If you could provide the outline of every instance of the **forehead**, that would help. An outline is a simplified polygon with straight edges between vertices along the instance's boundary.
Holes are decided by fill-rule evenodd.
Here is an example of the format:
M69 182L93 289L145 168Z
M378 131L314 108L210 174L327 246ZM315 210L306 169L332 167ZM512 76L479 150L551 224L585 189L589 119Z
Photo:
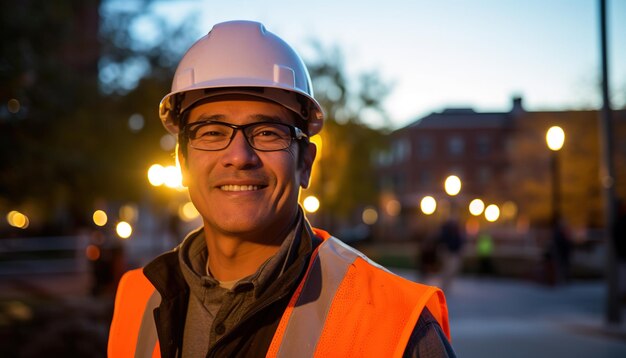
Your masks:
M202 120L215 120L237 124L241 124L264 121L275 121L283 123L294 124L293 114L288 109L274 102L259 98L248 96L224 96L206 100L194 106L189 112L188 123L191 123Z

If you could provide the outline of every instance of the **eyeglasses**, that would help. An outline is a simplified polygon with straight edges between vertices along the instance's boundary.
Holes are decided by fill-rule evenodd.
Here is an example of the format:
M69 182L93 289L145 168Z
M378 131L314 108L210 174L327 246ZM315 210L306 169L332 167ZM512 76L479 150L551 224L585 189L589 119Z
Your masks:
M225 149L230 145L238 130L242 131L247 142L250 146L256 150L265 152L282 150L288 148L292 143L292 139L299 140L309 137L302 130L294 126L275 122L257 122L244 125L237 125L215 121L200 121L185 125L183 130L192 148L205 151L217 151Z

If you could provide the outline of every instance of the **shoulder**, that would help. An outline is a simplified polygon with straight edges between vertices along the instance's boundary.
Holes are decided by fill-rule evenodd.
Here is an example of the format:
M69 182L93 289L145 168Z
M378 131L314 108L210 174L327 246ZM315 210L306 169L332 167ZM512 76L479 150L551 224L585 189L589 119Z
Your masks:
M427 357L432 358L457 357L450 343L438 322L428 308L424 308L414 328L404 353L403 357L420 358Z

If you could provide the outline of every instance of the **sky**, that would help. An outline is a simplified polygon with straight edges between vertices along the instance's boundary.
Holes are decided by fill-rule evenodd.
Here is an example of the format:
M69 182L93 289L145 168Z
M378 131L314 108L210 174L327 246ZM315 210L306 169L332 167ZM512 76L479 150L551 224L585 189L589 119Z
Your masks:
M289 0L182 0L156 1L151 10L166 16L173 22L185 21L193 13L197 22L198 38L208 32L214 23L237 19L260 21L271 31L286 39L305 59L313 58L311 40L316 39L326 46L337 46L343 51L347 73L354 77L363 72L378 71L384 81L393 84L393 90L384 104L394 127L402 127L430 113L453 107L471 107L478 111L509 111L513 96L521 96L526 110L554 110L599 108L601 99L599 90L600 70L599 0L444 0L432 1L414 0L356 1L320 0L304 2ZM609 62L610 86L614 93L613 108L626 106L626 0L607 0L609 28Z

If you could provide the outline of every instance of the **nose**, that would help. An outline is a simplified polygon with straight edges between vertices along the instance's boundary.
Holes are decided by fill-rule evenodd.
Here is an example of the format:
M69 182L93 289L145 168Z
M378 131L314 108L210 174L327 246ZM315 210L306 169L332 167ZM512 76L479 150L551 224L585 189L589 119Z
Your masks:
M223 154L221 160L224 167L232 166L238 169L248 169L256 167L259 165L260 161L256 151L250 146L245 137L243 131L237 129L230 144L223 150Z

